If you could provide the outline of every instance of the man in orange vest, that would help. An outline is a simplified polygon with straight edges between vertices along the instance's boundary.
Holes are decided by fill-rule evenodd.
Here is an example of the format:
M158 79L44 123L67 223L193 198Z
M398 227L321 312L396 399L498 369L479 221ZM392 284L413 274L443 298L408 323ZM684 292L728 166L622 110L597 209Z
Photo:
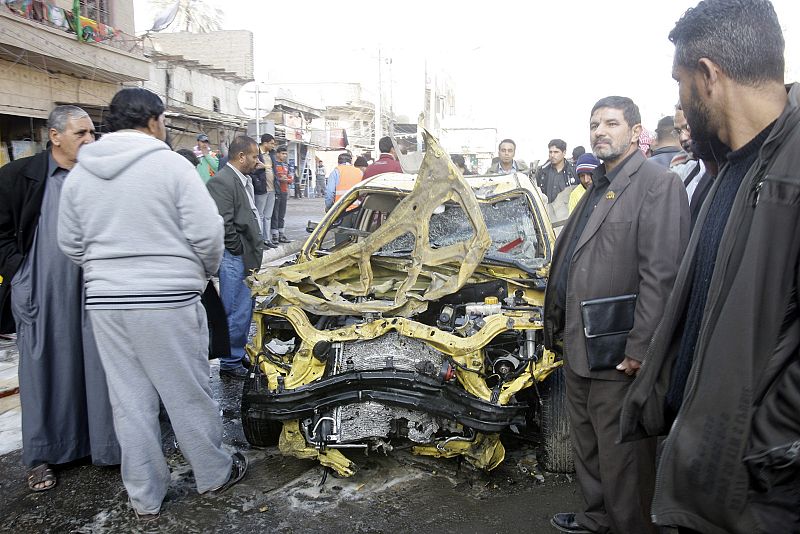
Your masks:
M363 174L360 170L352 165L352 156L348 153L343 153L338 156L338 165L331 173L328 178L326 188L325 201L326 211L330 209L348 190L356 184L361 181Z

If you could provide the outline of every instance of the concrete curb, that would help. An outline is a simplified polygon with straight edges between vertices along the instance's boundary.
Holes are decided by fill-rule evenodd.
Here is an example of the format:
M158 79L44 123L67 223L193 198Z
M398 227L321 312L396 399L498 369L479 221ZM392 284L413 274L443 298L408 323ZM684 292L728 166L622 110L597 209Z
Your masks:
M19 356L16 347L16 340L15 336L3 336L0 340L0 398L2 398L17 394L19 392L18 375L17 371L19 360Z

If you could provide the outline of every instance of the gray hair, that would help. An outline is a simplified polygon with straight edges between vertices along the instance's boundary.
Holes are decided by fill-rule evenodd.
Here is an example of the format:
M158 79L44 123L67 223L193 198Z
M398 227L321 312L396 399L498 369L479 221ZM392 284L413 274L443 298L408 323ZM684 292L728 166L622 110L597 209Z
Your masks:
M53 129L61 133L65 131L67 123L70 118L77 119L89 117L88 113L86 111L79 107L71 105L61 105L54 108L49 115L48 120L48 128Z

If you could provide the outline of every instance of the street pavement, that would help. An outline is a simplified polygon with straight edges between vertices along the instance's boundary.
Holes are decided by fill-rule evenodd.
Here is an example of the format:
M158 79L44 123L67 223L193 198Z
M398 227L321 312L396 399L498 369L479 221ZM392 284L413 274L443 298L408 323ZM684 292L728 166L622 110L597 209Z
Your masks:
M249 447L242 433L240 415L241 382L218 378L218 364L213 360L210 373L212 393L219 402L224 422L224 445L232 451L242 449L251 463L246 478L223 495L197 495L191 469L179 451L166 415L162 414L163 447L172 471L172 482L159 520L145 526L138 523L128 505L118 468L99 468L82 461L59 469L56 489L34 494L27 489L20 451L18 395L11 393L0 399L0 532L76 532L80 533L153 532L351 532L355 533L436 531L443 532L552 532L549 522L552 513L577 510L581 500L571 475L544 473L537 464L535 443L505 435L506 460L491 473L476 470L464 462L419 457L398 449L387 456L376 453L348 453L360 470L348 480L326 475L317 462L282 456L276 448L257 449ZM296 249L307 236L305 228L307 220L319 221L323 214L322 199L291 199L287 210L287 235L292 241L284 250ZM17 358L12 341L0 339L0 387Z
M325 214L324 205L324 199L320 198L307 198L297 199L290 197L287 208L286 223L286 234L289 239L305 242L309 235L306 230L307 223L310 219L315 222L319 222Z

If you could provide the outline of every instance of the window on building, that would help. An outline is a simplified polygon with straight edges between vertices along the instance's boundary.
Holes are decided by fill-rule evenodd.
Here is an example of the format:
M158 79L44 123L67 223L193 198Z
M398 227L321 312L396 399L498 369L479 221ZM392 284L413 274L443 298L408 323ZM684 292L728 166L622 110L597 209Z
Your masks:
M193 93L191 92L185 92L185 96L184 100L186 104L192 105L193 103Z
M212 97L212 108L214 112L221 112L220 99L217 97Z
M110 6L110 0L79 0L80 6L80 13L83 16L104 24L111 25Z

